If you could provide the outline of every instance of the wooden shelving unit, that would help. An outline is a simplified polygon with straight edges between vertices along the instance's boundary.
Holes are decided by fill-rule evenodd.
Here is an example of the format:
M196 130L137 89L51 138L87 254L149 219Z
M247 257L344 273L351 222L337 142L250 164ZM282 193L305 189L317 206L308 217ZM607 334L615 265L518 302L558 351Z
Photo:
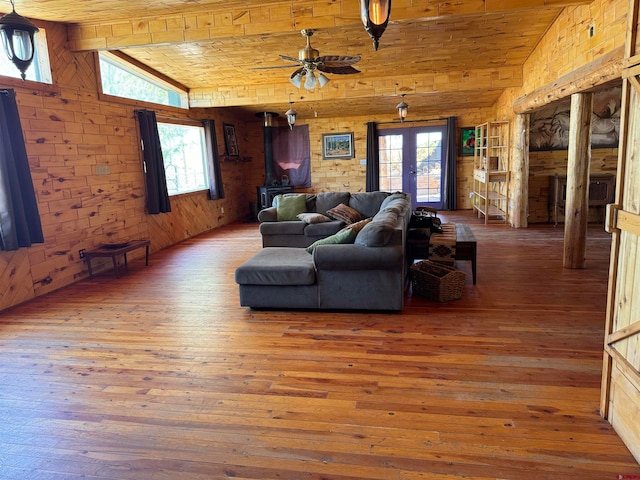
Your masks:
M474 171L473 186L473 208L477 211L479 219L484 216L485 222L495 221L508 222L509 194L509 157L510 153L509 142L509 121L495 121L481 124L475 127Z

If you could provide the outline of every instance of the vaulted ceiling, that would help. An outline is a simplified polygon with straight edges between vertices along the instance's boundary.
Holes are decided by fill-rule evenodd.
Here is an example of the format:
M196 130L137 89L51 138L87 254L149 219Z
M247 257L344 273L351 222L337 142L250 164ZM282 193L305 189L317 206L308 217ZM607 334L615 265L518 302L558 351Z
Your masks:
M67 23L69 27L69 47L75 51L98 50L119 50L189 88L192 105L237 107L253 112L271 111L283 113L292 100L301 120L315 115L335 117L357 115L394 117L399 96L404 93L412 115L436 116L445 111L455 111L492 106L505 88L521 85L523 64L563 8L591 2L562 0L396 0L392 1L391 20L376 52L361 22L358 0L221 1L213 0L15 0L16 12L30 18ZM296 67L282 60L278 54L296 57L306 43L300 32L304 28L316 30L310 42L323 55L362 55L356 66L362 72L354 75L328 75L331 81L324 87L310 91L292 86L288 79ZM0 10L9 11L7 2Z

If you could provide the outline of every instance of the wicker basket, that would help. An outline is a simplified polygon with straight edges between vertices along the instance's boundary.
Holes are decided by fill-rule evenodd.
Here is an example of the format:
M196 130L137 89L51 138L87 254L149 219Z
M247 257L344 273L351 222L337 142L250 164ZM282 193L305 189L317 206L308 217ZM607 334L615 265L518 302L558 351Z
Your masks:
M461 299L462 293L465 280L465 274L453 267L427 260L413 264L410 269L413 292L435 301L442 302Z

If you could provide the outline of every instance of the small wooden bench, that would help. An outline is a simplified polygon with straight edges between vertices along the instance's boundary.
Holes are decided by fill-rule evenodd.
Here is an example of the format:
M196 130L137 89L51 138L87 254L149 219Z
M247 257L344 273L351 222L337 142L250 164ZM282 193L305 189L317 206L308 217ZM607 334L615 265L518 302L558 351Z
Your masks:
M126 269L128 269L127 258L127 252L135 250L139 248L145 247L146 251L145 256L145 262L148 267L149 263L149 256L150 240L134 240L120 244L105 244L95 249L85 252L85 258L88 266L89 276L92 280L93 276L91 261L92 258L105 257L111 257L115 273L115 277L119 279L119 272L117 260L117 255L124 255L124 264Z

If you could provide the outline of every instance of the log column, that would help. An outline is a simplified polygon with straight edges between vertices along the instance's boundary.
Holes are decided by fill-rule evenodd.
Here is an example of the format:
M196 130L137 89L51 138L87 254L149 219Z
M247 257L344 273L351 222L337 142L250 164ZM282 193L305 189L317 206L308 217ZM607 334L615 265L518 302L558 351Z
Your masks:
M575 269L585 267L586 257L586 241L588 214L588 198L591 152L591 135L592 93L579 93L571 96L570 126L569 139L566 202L564 241L564 267Z
M514 228L526 228L528 225L528 201L529 159L529 114L520 114L516 116L514 132L515 137L514 148L512 156L511 169L513 173L513 178L510 187L513 208L510 208L511 216L511 223Z

